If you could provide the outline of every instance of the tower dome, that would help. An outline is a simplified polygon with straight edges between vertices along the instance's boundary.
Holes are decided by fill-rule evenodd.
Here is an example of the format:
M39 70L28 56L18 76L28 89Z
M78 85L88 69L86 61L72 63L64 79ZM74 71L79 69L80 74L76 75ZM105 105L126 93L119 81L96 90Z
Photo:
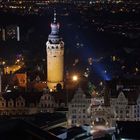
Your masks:
M60 39L59 34L59 28L60 26L58 22L57 24L56 16L56 12L54 12L54 19L52 23L51 24L51 32L48 37L48 41L50 41L50 43L54 43L55 44L59 43Z

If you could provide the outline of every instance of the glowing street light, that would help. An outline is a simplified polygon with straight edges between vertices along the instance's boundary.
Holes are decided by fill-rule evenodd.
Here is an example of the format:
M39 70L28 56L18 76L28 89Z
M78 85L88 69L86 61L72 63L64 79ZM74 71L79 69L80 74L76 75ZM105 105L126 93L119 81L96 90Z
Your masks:
M72 81L78 81L78 76L77 75L73 75L72 77Z
M4 65L7 63L4 61L1 63Z
M50 89L50 92L53 92L53 89Z

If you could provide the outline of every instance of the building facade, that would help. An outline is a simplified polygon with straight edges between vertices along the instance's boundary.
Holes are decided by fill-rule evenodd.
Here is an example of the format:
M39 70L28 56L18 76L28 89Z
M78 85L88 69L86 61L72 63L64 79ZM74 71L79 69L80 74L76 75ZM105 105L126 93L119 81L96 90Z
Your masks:
M28 93L22 94L9 93L5 93L0 95L0 115L26 115L40 113L44 113L48 112L53 113L56 106L55 100L54 100L53 96L49 93L38 93L30 94Z
M126 98L125 94L121 91L118 96L117 98L111 98L110 101L110 105L111 109L114 113L113 121L117 121L115 120L120 121L140 121L140 96L137 97L139 98L137 98L135 103L134 104L130 104L130 102L128 98Z
M68 126L72 126L76 125L79 126L85 124L90 124L91 120L90 115L88 112L88 108L89 108L91 103L91 99L90 96L88 99L81 88L79 88L76 92L76 93L73 98L71 102L68 106L68 117L67 115L68 121Z
M99 97L87 97L83 91L81 90L83 89L78 89L74 96L72 100L69 104L68 113L67 119L69 127L75 126L79 126L84 124L88 124L93 126L102 125L106 127L110 127L115 125L116 121L140 121L140 95L136 98L135 102L132 103L129 98L123 91L119 91L117 97L110 98L110 105L105 105L102 97L98 98Z
M13 40L20 41L20 30L19 26L15 25L8 25L10 26L2 27L0 29L0 40L4 41Z
M56 18L56 13L54 13L54 20L52 24L51 22L51 32L48 37L48 40L46 44L47 58L47 84L49 88L49 89L54 90L56 89L56 86L58 83L62 85L63 88L63 82L64 66L64 43L61 39L59 35L59 23L57 23Z

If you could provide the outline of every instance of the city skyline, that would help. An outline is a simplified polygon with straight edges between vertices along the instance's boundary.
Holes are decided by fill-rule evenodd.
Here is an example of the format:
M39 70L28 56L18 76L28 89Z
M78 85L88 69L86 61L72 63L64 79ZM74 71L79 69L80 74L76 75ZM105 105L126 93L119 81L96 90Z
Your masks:
M36 139L40 138L49 139L49 137L54 137L51 139L88 139L92 140L97 138L117 140L125 138L140 139L138 131L131 129L137 125L139 129L140 113L140 30L140 21L139 17L140 13L140 3L137 1L127 1L113 0L109 1L97 0L93 1L77 0L67 1L69 0L41 1L12 1L1 1L0 6L0 98L0 126L3 127L1 124L6 124L4 131L2 131L2 136L7 140L6 131L10 132L9 136L15 140L21 136L15 136L16 126L23 126L18 131L21 135L25 135L21 139ZM13 132L7 126L12 126Z
M122 56L121 61L125 61L124 56L122 55L128 56L128 60L129 58L129 54L136 55L138 56L137 52L138 48L139 40L138 42L138 37L134 37L135 41L133 41L134 39L129 37L125 31L125 30L121 32L119 31L123 27L127 28L126 20L122 25L120 25L116 23L111 25L104 21L104 25L103 27L100 25L102 21L98 21L99 19L96 21L92 20L92 22L87 22L89 21L91 17L87 18L84 22L80 23L81 17L83 15L77 15L77 17L79 21L73 21L67 22L67 18L72 18L73 12L71 16L60 15L60 10L58 10L58 19L60 22L60 26L62 26L62 36L66 42L68 42L67 45L66 50L67 49L66 53L69 51L75 58L74 60L69 63L74 63L74 62L77 58L83 61L88 61L89 57L95 60L95 64L100 61L104 61L106 59L114 61L120 61L120 56L121 58ZM35 22L29 21L29 23L24 27L23 28L24 22L24 21L20 23L21 32L24 33L23 40L21 34L21 40L23 48L26 51L30 51L31 55L31 51L35 51L36 55L43 55L42 59L45 59L45 53L44 49L45 45L44 45L48 35L50 31L49 26L53 17L51 16L48 18L43 16L43 19L45 22L42 27L42 17L41 19L35 18ZM71 41L67 41L69 40L70 36L72 30L76 33L74 33L74 37ZM21 51L18 43L17 45L14 41L13 45L17 46L16 49L17 49L21 52L22 52L22 48ZM138 69L139 58L137 63L134 66L137 72L139 68ZM121 64L119 67L125 68L125 64ZM77 30L73 29L73 25L78 27L75 29ZM129 28L131 27L133 32L132 24L130 21L131 26ZM26 21L29 18L24 17ZM132 63L136 61L135 58L134 59ZM46 23L47 19L49 19L50 20ZM39 25L37 21L38 20L40 21ZM114 45L113 42L118 42ZM52 9L51 14L53 14L53 10ZM104 68L104 73L106 70L106 68ZM105 66L98 66L101 67L107 67ZM83 24L85 26L83 26L79 24ZM92 29L92 32L88 29ZM112 29L117 31L111 31ZM67 30L69 34L66 34ZM35 40L35 43L33 43L33 40ZM83 57L79 57L81 54ZM45 27L45 32L43 31L44 29ZM133 38L133 33L132 35L130 34ZM29 26L28 29L26 26ZM74 49L73 53L71 50L73 50ZM74 51L75 51L76 54L74 54ZM116 29L118 28L118 32ZM94 25L97 24L96 26ZM90 36L92 35L93 37ZM42 49L39 48L41 47ZM78 54L77 56L75 55ZM103 76L102 77L104 80Z

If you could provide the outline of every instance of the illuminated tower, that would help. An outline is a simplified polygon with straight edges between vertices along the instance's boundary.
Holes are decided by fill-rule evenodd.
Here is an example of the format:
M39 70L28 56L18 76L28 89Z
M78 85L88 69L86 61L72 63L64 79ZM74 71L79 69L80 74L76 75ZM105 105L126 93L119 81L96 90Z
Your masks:
M52 24L51 22L51 32L48 37L48 40L46 44L47 58L47 84L49 88L50 89L55 90L56 86L58 83L62 85L63 88L63 81L64 65L64 43L59 36L59 23L57 23L56 18L56 14L54 11L54 19Z

